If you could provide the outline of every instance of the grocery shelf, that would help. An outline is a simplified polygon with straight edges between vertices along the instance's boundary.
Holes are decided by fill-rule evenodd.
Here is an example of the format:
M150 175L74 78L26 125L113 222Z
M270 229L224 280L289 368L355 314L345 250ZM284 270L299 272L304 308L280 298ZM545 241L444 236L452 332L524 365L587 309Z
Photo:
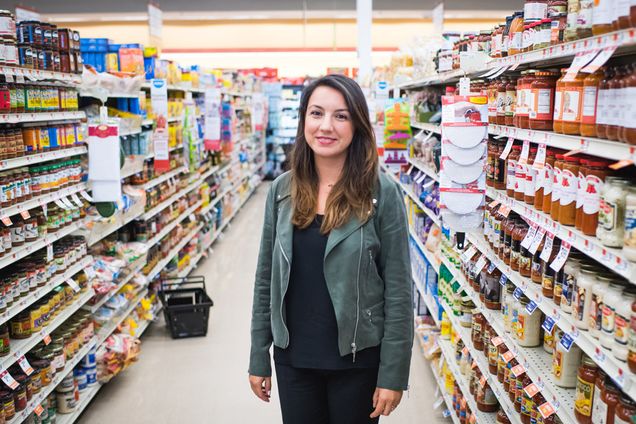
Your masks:
M571 315L564 312L550 299L543 296L540 284L535 284L531 279L524 277L514 271L499 258L486 242L476 235L468 234L468 241L490 260L515 286L520 288L529 299L535 302L544 314L552 318L560 329L571 336L584 353L594 360L627 394L636 400L636 379L629 369L626 363L614 358L609 350L602 347L597 339L593 338L588 331L579 331Z
M420 281L418 277L412 272L412 279L421 297L424 301L430 314L434 321L437 327L439 328L441 324L438 318L438 314L436 313L438 308L433 302L433 300L430 294L426 292L425 287L422 281Z
M80 399L75 409L72 413L68 414L62 414L58 412L56 416L56 424L73 424L79 417L99 391L103 386L103 385L97 382L92 386L88 386L84 391L80 391Z
M227 194L233 191L233 187L230 187L222 192L222 193L209 202L210 203L202 208L199 212L199 214L204 214L208 212L214 208L218 202L222 200Z
M31 69L19 67L7 66L0 66L0 74L5 75L19 76L27 78L29 84L31 81L48 80L69 83L69 86L73 86L81 83L82 79L80 74L67 73L52 71Z
M85 113L82 111L73 111L71 112L50 112L28 113L18 113L0 114L0 124L24 123L35 122L70 120L76 120L85 118Z
M573 412L575 389L566 389L559 387L553 383L551 378L547 375L552 366L552 357L544 351L542 346L533 348L520 347L516 341L505 330L501 311L487 309L481 301L478 294L474 291L465 278L456 268L445 262L455 279L461 286L498 335L502 338L508 349L514 353L517 360L525 369L529 377L541 390L542 395L555 409L557 414L564 424L573 424L577 422L574 416Z
M172 152L176 150L182 149L185 146L183 144L174 146L168 148L168 152ZM153 152L147 154L144 158L144 160L149 160L154 158L155 156L154 150Z
M453 405L453 401L450 397L446 390L445 385L434 365L430 360L431 369L445 403L448 410L449 410L451 419L454 424L460 424L459 419L455 413Z
M440 269L440 265L439 261L435 258L434 254L427 249L426 248L413 228L409 225L409 232L412 239L414 240L420 251L424 256L431 267L435 270L436 274L439 274Z
M491 375L488 368L487 360L482 351L475 349L472 343L471 336L471 329L462 327L458 319L453 313L445 302L442 299L441 304L457 333L470 353L471 357L475 362L499 401L501 406L513 424L521 424L520 418L508 396L507 390L505 391L502 383L500 383L496 377ZM457 363L453 360L454 356L452 347L449 342L440 338L439 343L445 356L448 360L449 367L459 383L465 398L474 402L467 385L458 367ZM477 422L481 424L483 422L494 422L496 414L482 414L484 421L478 418ZM479 413L478 409L471 404L471 409Z
M459 386L461 391L465 398L469 407L477 419L476 422L480 424L484 423L488 423L492 424L496 423L496 413L485 413L478 410L476 401L470 391L468 382L460 370L455 358L454 350L450 342L450 341L438 337L438 343L446 360L447 365L454 377L456 382ZM489 372L485 369L486 374ZM454 410L450 411L455 415L454 414ZM478 355L481 354L479 351Z
M96 221L93 226L87 238L87 242L89 247L93 245L137 218L144 212L145 205L140 200L134 204L126 211L118 210L115 215L114 215L105 222Z
M141 185L136 186L146 191L168 180L177 176L182 173L188 173L188 168L182 166L164 173L163 173L149 181Z
M164 267L170 262L172 258L176 255L189 243L191 239L197 235L202 227L200 223L190 233L183 237L179 243L153 268L147 276L148 280L150 281L163 270Z
M427 123L419 122L415 121L411 121L411 127L412 127L431 132L438 134L441 134L441 127L439 124Z
M139 303L145 296L148 292L147 287L139 292L135 297L135 298L130 301L129 304L122 313L114 317L112 321L103 326L100 329L96 336L97 338L97 345L100 347L117 328L134 310Z
M56 191L35 197L31 199L9 207L3 208L0 213L0 217L9 217L20 213L55 201L65 197L88 189L87 183L80 183Z
M43 341L45 337L50 335L54 330L62 324L86 303L95 293L93 289L89 289L85 292L80 294L72 303L68 305L45 327L36 334L32 334L28 339L11 339L11 350L9 355L0 359L0 368L6 370L22 356L26 354L38 344Z
M120 171L120 178L124 179L143 171L145 159L145 156L139 155L129 155L131 156L126 156L124 166Z
M632 283L636 282L636 264L629 261L624 255L621 249L609 248L604 246L598 238L591 236L587 236L573 227L568 227L555 222L550 216L536 210L532 207L522 202L510 198L504 193L488 187L486 193L490 197L509 207L522 216L532 221L553 234L560 239L569 243L576 249L613 271L628 279Z
M43 387L39 393L33 395L32 399L28 402L27 406L24 410L17 412L13 419L7 422L7 424L17 424L22 422L27 419L42 402L49 396L68 374L72 372L75 367L89 352L96 344L96 340L94 336L90 341L83 346L71 359L66 362L64 370L55 374L55 376L48 385ZM60 414L58 411L56 421L58 423L72 423L80 414L79 406L84 402L80 399L80 405L76 408L77 414ZM87 402L83 405L82 409L84 409L88 403L99 389L100 384L96 382L95 386L86 389L82 394L86 394L95 391Z
M93 305L84 305L83 309L87 310L94 314L96 312L117 293L118 293L120 289L130 282L136 275L140 274L147 261L147 254L144 254L128 266L129 271L127 275L116 284L118 285L108 293L103 296L100 300Z
M566 135L553 132L524 129L509 126L493 125L489 125L489 133L493 135L512 137L519 140L529 141L533 143L544 144L553 147L559 148L570 151L579 151L582 153L613 160L629 160L636 161L636 146L630 146L629 144L597 138L583 137L579 135Z
M72 233L78 229L83 227L90 221L90 217L82 220L78 220L63 228L53 233L48 234L44 237L39 238L35 241L27 243L19 247L14 247L11 251L0 258L0 269L4 268L13 263L39 250L44 248L58 240Z
M138 339L144 333L153 321L151 320L143 320L138 326L135 332L135 335Z
M564 43L533 51L490 60L484 68L473 72L466 72L460 69L445 72L396 85L400 89L414 89L426 86L456 81L467 74L479 75L490 70L526 65L535 66L552 66L569 63L576 54L591 51L595 49L615 46L619 47L615 55L633 53L636 46L636 30L632 29L621 30Z
M439 174L433 170L417 159L416 158L408 157L407 160L410 164L426 174L427 176L431 177L434 181L439 182Z
M54 160L80 155L87 154L88 151L86 146L82 145L82 146L73 147L41 153L31 154L15 158L0 160L0 167L3 171L23 167Z
M148 240L147 245L149 247L153 246L163 239L167 235L179 224L187 217L195 212L202 205L202 200L200 200L193 205L189 207L175 219L174 219L163 227L160 232Z
M201 180L197 179L192 183L185 188L181 190L174 194L170 197L148 211L142 214L139 218L141 220L147 220L151 218L172 204L178 199L183 196L200 186Z
M61 274L57 274L43 286L31 292L26 297L21 297L18 302L7 308L7 310L0 315L0 325L5 323L10 319L18 314L26 308L43 297L56 287L63 283L68 279L74 276L75 274L92 265L93 259L91 256L87 256L69 266L65 272Z

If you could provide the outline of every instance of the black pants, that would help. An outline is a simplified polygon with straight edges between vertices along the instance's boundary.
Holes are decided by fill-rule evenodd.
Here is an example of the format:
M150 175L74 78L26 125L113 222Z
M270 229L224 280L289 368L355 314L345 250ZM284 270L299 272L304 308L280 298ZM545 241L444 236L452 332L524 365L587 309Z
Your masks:
M373 395L376 387L378 368L368 368L337 370L322 370L297 368L276 363L276 370L278 387L284 424L371 424L379 422L379 418L372 419L368 417L373 411Z

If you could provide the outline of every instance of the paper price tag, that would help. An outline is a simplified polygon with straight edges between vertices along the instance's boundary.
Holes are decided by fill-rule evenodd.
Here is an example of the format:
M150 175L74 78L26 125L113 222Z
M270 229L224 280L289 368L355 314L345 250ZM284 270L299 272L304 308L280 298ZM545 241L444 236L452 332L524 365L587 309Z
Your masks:
M542 327L547 333L551 333L556 323L554 319L553 318L548 316L542 325Z
M556 411L554 407L548 402L546 402L538 407L538 409L544 419L546 419L550 416L557 412Z
M563 80L569 82L574 80L580 69L587 65L598 53L598 50L592 50L594 51L582 52L577 53L574 59Z
M79 198L76 193L74 193L70 196L71 198L71 199L78 207L82 207L83 205L82 201Z
M80 291L80 287L77 283L76 281L75 281L71 278L70 278L66 280L66 283L72 288L74 292L78 292Z
M57 206L61 208L61 209L68 210L70 209L69 206L64 203L59 199L57 199L53 201Z
M540 392L540 390L538 386L534 383L531 383L523 389L526 394L531 398L533 398L536 394Z
M40 405L39 405L35 407L34 412L38 417L40 417L44 411L44 408Z
M92 266L88 266L84 268L84 271L89 280L90 280L96 277L96 273L93 267Z
M47 262L51 262L52 261L54 257L54 253L53 246L52 244L48 244L47 247Z
M537 304L535 301L531 301L527 304L526 308L527 312L531 314L535 311L538 305Z
M493 272L495 270L496 266L497 265L493 262L491 262L488 268L488 272L489 274Z
M47 204L43 204L41 205L43 212L44 216L48 218L48 208Z
M524 374L526 371L523 365L521 364L519 364L514 367L511 370L516 378Z
M0 374L0 379L9 387L13 390L15 390L19 385L15 379L11 376L7 370L3 370Z
M5 73L5 78L7 83L13 83L14 81L13 75L10 73Z
M444 418L448 418L452 415L451 414L450 410L446 409L445 409L442 414Z
M565 352L569 352L571 348L574 341L573 337L569 334L568 333L564 333L560 341L560 345L567 351Z
M595 349L594 358L597 363L602 363L605 361L606 357L605 353L603 352L601 348L597 346Z
M484 387L486 383L486 379L485 376L482 375L482 376L479 381L479 383L482 388Z
M501 356L504 362L507 364L508 364L513 358L514 360L515 354L510 350L501 355Z
M24 220L25 218L25 220L30 218L30 214L28 210L25 210L20 213L20 215L21 215Z
M507 282L507 276L503 274L502 274L499 280L499 282L501 286L505 286Z
M530 246L533 241L535 236L537 232L537 227L536 225L531 223L532 226L530 228L521 243L521 246L525 248L525 249L529 249Z
M76 205L75 205L69 201L66 197L62 197L60 200L62 203L66 205L69 210L72 209L76 209Z
M513 295L516 298L514 299L520 300L523 294L523 290L522 292L521 288L518 287L514 290Z
M471 364L471 369L475 369L478 366L476 361L474 359Z
M562 241L560 250L555 259L550 265L550 266L555 272L559 272L563 266L568 257L570 251L571 245L567 241Z
M31 375L34 371L34 370L24 355L18 359L18 363L21 368L26 375Z
M11 221L10 217L5 215L6 216L2 216L0 219L5 226L9 227L13 225L12 221Z
M505 205L501 204L503 205L499 208L499 213L503 216L507 218L509 215L511 211L511 209L509 206Z
M21 75L16 75L16 83L20 84L24 84L25 83L25 79L23 75L19 74Z
M538 249L545 235L546 231L546 229L542 227L538 227L537 231L529 248L528 249L531 254L534 255Z
M494 346L497 347L503 343L503 339L501 337L497 336L493 338L492 337L491 341Z
M617 44L612 46L609 46L604 48L592 61L580 70L580 72L587 73L593 73L597 71L600 67L604 65L607 61L613 54L617 48Z
M81 192L80 190L80 195L87 201L92 203L93 201L92 197L84 190L82 190Z
M462 352L461 350L463 356L467 356L469 352L468 347L465 346L462 350Z
M529 156L530 148L530 143L528 140L524 140L523 143L522 150L520 155L519 162L521 164L526 164Z
M506 160L513 146L515 140L513 137L509 137L500 157L501 160Z
M489 205L492 209L493 208L499 204L501 202L497 199L493 200Z
M43 337L43 341L45 344L46 345L50 344L52 340L49 334L47 334Z
M485 255L482 255L478 260L476 263L475 267L474 272L477 273L481 272L484 267L488 261Z
M547 152L547 147L545 143L540 143L542 144L539 144L537 153L534 161L533 166L536 169L543 169L545 165L546 154Z
M553 244L555 235L548 231L547 234L545 244L539 259L543 260L545 262L549 261L553 248Z
M464 262L468 261L477 251L478 250L474 247L476 246L471 246L466 250L464 252L460 257L463 263Z

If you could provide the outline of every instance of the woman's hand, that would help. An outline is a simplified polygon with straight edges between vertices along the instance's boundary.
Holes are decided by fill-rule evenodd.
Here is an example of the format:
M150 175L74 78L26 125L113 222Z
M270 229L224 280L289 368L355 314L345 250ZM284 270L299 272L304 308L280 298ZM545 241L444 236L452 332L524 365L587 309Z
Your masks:
M373 406L375 409L369 418L375 418L381 415L388 416L396 409L400 402L402 397L402 391L398 391L381 388L376 388L373 398Z
M249 378L250 385L252 390L257 397L265 402L269 402L271 393L271 377L263 377L250 375Z

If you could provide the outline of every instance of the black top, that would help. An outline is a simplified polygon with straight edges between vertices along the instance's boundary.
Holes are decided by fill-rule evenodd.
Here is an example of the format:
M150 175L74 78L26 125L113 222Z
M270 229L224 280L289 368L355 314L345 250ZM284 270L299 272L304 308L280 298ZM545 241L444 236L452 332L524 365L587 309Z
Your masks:
M292 260L289 286L285 296L286 322L290 337L287 349L274 348L274 359L276 363L301 368L325 369L330 370L358 368L370 368L379 366L380 358L380 346L365 349L356 353L355 363L352 354L340 356L338 345L338 331L335 313L325 280L323 265L328 235L320 234L320 224L323 216L318 215L312 224L305 230L294 227Z

